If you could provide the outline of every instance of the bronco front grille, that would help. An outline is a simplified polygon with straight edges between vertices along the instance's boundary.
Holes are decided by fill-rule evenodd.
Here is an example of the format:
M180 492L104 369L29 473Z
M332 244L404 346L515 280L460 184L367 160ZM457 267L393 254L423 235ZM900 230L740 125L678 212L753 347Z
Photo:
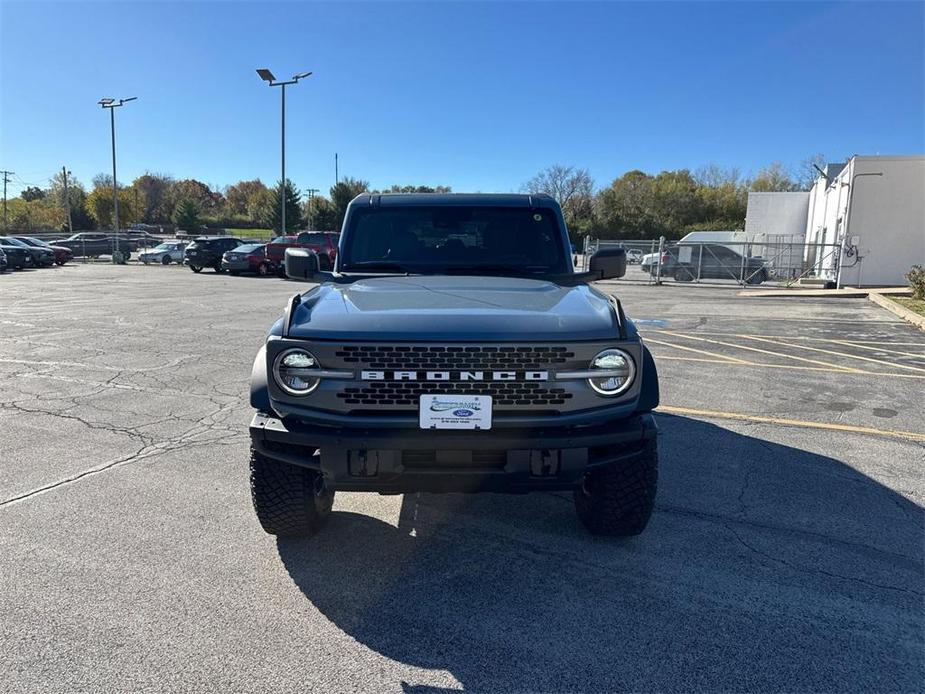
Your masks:
M517 371L546 369L552 365L563 364L576 356L565 347L555 346L428 346L400 345L386 346L347 345L336 350L335 355L346 364L358 364L370 369L434 370L447 369L458 369L513 370Z
M540 382L413 382L403 381L387 382L371 382L360 387L347 387L336 395L349 405L418 406L419 395L426 394L492 395L494 406L537 405L562 405L573 396L562 387L552 387Z

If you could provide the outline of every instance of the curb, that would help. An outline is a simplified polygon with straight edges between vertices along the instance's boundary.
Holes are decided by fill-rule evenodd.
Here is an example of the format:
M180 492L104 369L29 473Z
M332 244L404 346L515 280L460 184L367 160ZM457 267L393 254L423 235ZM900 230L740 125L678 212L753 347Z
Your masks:
M920 330L925 331L925 316L920 315L902 306L879 294L872 293L867 296L869 300L919 328Z

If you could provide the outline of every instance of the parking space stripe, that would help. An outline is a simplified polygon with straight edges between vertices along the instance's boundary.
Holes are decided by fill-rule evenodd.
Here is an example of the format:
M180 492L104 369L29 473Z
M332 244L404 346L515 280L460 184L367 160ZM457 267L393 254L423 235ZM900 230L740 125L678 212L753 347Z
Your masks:
M783 353L718 340L681 334L670 331L656 330L657 333L685 339L705 342L729 347L737 349L745 350L813 364L849 373L857 373L860 371L853 367L848 367L842 366L828 362L800 357Z
M682 350L701 354L721 359L728 363L750 364L750 362L734 357L729 357L712 352L707 351L663 341L652 338L646 338L644 342L671 347Z
M860 355L856 355L797 344L792 343L781 340L774 340L767 338L748 335L739 335L738 337L791 347L845 357L879 364L891 367L899 368L914 371L925 374L925 368L877 359Z
M925 442L925 433L888 430L850 425L754 415L671 406L659 406L655 411L664 413L716 419L727 419L779 425L872 435L903 439L918 442Z

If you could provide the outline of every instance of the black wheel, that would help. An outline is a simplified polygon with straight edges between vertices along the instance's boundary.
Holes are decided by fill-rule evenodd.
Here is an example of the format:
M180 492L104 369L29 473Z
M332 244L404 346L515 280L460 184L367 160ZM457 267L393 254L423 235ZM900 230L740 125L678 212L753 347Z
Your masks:
M278 277L282 279L286 279L287 277L284 264L280 264L276 269L276 273Z
M270 272L269 266L265 263L260 263L257 268L257 274L262 277L268 276Z
M269 459L252 449L250 463L250 480L253 505L260 524L268 534L280 536L307 536L317 532L330 514L335 494L325 486L323 476L319 472Z
M766 280L765 270L761 270L753 274L747 278L746 282L750 285L759 285Z
M229 274L232 276L237 276L241 273L239 271L231 270L230 269Z
M195 273L200 273L203 268L200 266L198 266L190 264L189 266L191 270Z
M693 277L689 269L680 267L675 270L674 279L679 282L684 282L693 281Z
M163 255L162 261L161 261L163 265L168 265L171 263L171 259L169 255L165 255L164 257Z
M219 263L219 265L212 266L216 274L222 274L224 271L224 270Z
M574 491L574 501L579 518L591 533L615 536L632 536L640 534L645 528L653 510L657 487L658 468L657 445L654 439L645 444L641 455L633 461L615 463L597 468L586 474L581 486Z

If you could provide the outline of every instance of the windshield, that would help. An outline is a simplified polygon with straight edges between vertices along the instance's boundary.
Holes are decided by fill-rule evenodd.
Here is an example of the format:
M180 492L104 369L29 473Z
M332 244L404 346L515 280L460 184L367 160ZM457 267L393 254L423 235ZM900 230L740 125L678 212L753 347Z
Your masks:
M569 272L571 268L562 244L562 235L555 215L551 210L541 209L464 206L463 207L383 207L361 208L352 213L341 264L340 271L439 273L455 272L544 274Z
M153 249L156 251L166 251L173 250L177 248L177 244L167 243L161 243Z
M23 243L23 242L18 240L11 237L0 237L0 242L10 245L22 247L28 247L28 244Z
M252 253L256 251L261 248L262 244L246 244L244 245L240 245L233 249L233 252L238 253Z

